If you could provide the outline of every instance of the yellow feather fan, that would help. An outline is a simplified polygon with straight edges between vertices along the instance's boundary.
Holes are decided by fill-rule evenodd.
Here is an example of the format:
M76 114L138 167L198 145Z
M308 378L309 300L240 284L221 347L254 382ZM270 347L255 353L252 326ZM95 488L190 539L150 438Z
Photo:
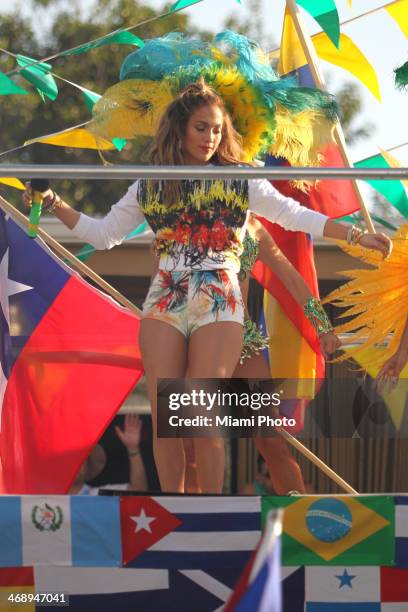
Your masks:
M351 349L334 361L343 361L353 356L366 368L381 365L394 354L398 347L408 314L408 224L403 224L393 237L393 252L385 261L379 252L366 251L360 247L345 246L339 243L343 250L354 257L358 257L371 265L372 269L358 269L341 273L351 280L327 296L323 302L330 302L336 306L347 309L340 317L354 317L349 321L335 327L336 333L353 332L353 338L363 342L356 348ZM366 351L368 349L385 343L385 348L380 351Z

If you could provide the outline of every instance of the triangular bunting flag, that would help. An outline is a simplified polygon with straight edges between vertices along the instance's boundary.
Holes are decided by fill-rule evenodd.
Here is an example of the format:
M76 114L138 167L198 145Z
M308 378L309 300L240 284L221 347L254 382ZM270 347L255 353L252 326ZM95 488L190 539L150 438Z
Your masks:
M21 70L21 74L24 78L35 86L39 93L53 101L58 97L58 87L55 80L52 75L46 73L51 71L52 67L51 65L43 62L37 62L33 59L22 55L17 55L16 60L19 65L26 68Z

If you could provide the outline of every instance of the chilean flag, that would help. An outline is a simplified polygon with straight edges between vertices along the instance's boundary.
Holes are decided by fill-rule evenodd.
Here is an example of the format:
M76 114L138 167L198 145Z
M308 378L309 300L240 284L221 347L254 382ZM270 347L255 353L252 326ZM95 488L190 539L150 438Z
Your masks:
M2 472L1 492L19 494L66 493L81 464L142 375L142 365L138 343L139 319L87 283L53 254L40 239L33 240L27 237L25 230L0 210L0 453Z

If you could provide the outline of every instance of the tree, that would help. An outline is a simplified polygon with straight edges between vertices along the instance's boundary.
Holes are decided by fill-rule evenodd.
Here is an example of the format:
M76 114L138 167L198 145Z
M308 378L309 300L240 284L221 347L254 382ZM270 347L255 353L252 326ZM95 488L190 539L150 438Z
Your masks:
M359 140L368 138L373 132L375 128L374 124L368 121L361 123L357 126L355 125L362 110L362 100L357 87L353 82L348 81L344 83L340 89L335 92L335 96L339 107L340 115L340 121L348 144L353 144Z
M233 13L225 22L224 27L245 35L257 41L266 51L270 49L274 46L273 40L265 32L264 24L265 22L263 14L262 0L246 0L245 5L246 7L247 17L243 18L239 18L237 12Z
M98 0L86 10L81 2L67 5L66 0L32 0L32 10L37 23L49 23L40 30L17 12L2 17L0 21L0 46L13 52L36 58L47 57L103 35L123 26L127 27L158 16L159 12L147 6L142 0ZM60 91L57 100L42 102L32 86L19 76L15 80L31 93L26 96L0 96L0 119L2 127L2 150L12 149L28 139L55 132L88 121L90 117L80 90L58 80ZM100 94L118 81L120 65L126 56L134 49L130 46L110 45L80 55L61 57L51 62L54 73ZM128 182L116 181L67 181L56 181L55 186L64 198L79 209L89 213L108 210L126 188ZM100 161L97 151L63 148L36 144L2 158L2 162L54 164L73 163L94 164ZM354 120L362 108L355 86L347 83L338 93L343 125L349 138L366 137L371 126L364 125L354 129ZM225 25L261 42L265 48L271 48L274 41L266 40L263 25L262 4L260 0L246 0L250 19L238 22L231 17ZM143 39L159 36L173 30L194 33L186 13L180 12L162 19L158 19L132 31ZM110 152L105 154L106 159L118 163L135 163L135 148L129 143L122 152ZM16 67L15 60L4 54L0 54L0 69L4 74ZM200 32L200 36L209 37L209 32Z
M0 21L0 46L13 52L36 58L47 57L104 35L116 29L150 19L160 14L139 0L98 0L87 13L74 6L74 10L67 9L65 3L48 0L35 0L32 5L39 21L52 4L54 9L52 22L48 31L42 31L39 38L28 19L24 19L16 13L2 17ZM31 94L24 96L1 96L0 119L2 127L2 150L11 149L29 139L61 130L89 120L90 116L80 90L58 80L59 94L54 103L47 99L44 103L26 80L16 76L15 81ZM130 46L110 45L75 56L61 57L52 62L53 72L62 77L100 94L118 80L120 66L125 57L135 49ZM128 182L118 181L66 181L55 182L56 189L74 206L89 213L108 210L124 191ZM59 164L70 163L97 164L100 160L97 151L77 149L68 149L40 144L36 144L2 158L2 162L19 163ZM188 19L185 13L181 12L162 19L156 20L133 32L143 39L160 36L171 30L188 31ZM123 152L108 152L105 157L116 163L132 163L132 147L130 143ZM16 67L15 60L4 54L0 54L0 69L4 74ZM15 194L11 199L17 200L19 195Z

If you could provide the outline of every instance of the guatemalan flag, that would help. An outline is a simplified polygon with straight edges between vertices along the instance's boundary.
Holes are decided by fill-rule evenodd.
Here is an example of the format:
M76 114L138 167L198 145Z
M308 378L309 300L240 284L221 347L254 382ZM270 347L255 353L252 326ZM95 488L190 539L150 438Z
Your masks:
M88 284L53 254L40 239L27 238L26 231L0 210L0 454L3 480L0 491L7 493L29 494L38 493L66 493L79 467L142 375L142 366L138 343L139 321L137 317Z

